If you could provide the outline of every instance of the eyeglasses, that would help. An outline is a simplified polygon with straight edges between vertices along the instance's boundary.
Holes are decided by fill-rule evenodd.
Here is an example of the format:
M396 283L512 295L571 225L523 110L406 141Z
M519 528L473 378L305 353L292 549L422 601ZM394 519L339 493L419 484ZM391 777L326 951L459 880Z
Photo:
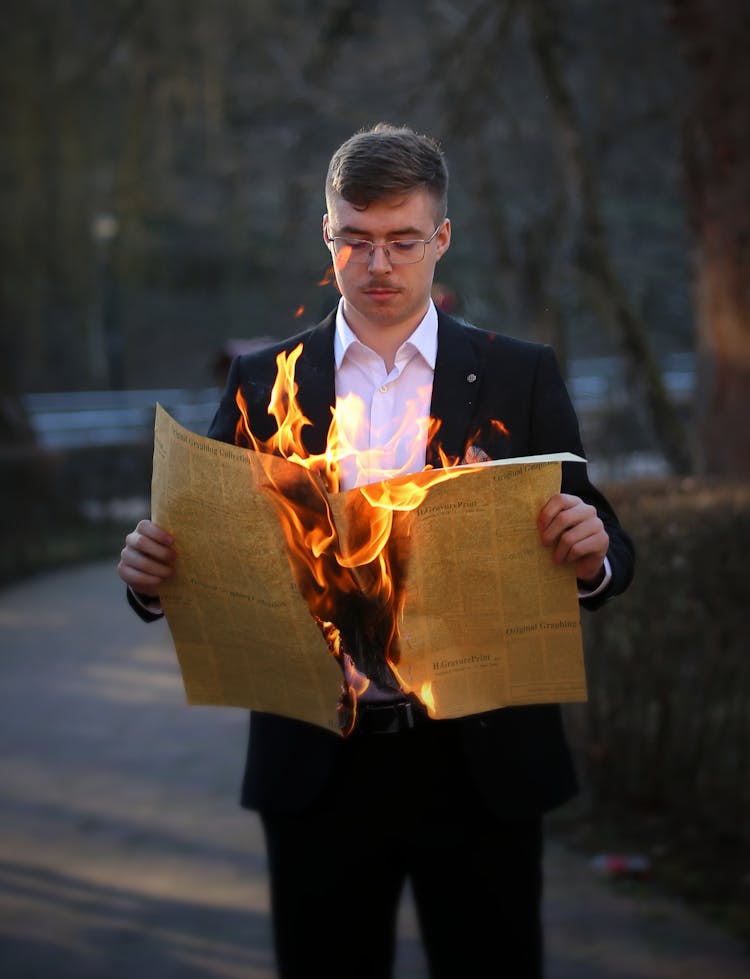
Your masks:
M406 265L419 263L424 259L426 246L434 240L442 225L442 221L427 240L417 239L404 239L388 241L380 244L367 240L338 236L328 237L328 241L331 245L334 256L340 257L342 266L346 264L365 264L369 262L373 255L376 248L383 248L386 257L391 265Z

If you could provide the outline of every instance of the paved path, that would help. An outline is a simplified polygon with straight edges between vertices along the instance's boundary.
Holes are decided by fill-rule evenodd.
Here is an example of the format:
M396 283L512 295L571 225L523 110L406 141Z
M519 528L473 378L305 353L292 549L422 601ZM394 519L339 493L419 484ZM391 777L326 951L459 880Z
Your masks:
M246 728L244 711L185 707L178 672L165 624L143 625L126 607L112 561L41 576L0 594L0 978L13 979L269 979L273 977L264 858L257 818L239 809L237 799ZM552 844L547 858L546 924L550 979L749 979L750 961L731 940L678 905L651 896L629 897L594 877L584 860ZM401 912L397 979L426 977L412 906L407 894Z

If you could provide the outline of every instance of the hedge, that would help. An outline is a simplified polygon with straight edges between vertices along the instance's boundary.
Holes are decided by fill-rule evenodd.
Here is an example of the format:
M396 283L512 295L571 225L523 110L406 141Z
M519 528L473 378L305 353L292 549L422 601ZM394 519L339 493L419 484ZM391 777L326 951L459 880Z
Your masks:
M635 483L608 488L607 493L636 546L637 562L635 580L627 592L594 614L582 613L589 700L566 711L593 818L609 819L614 812L644 847L652 844L658 863L681 865L683 879L691 879L700 899L747 906L750 889L750 629L749 604L750 487L689 480L679 482ZM744 917L739 927L750 936L750 920Z

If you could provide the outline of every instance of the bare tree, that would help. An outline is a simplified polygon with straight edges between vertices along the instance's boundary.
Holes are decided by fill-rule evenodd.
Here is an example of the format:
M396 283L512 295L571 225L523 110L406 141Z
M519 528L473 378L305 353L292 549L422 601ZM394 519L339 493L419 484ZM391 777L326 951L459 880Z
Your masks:
M669 0L668 16L677 32L693 76L692 95L684 128L684 181L688 210L696 243L694 268L699 364L699 466L709 474L745 477L750 476L750 429L747 418L750 401L750 169L750 8L745 0Z
M684 473L691 469L685 431L666 391L661 372L651 348L645 326L637 314L611 257L601 202L597 169L586 147L583 130L560 56L561 38L556 6L551 0L526 0L525 6L530 28L531 45L548 95L558 143L563 158L569 190L579 208L576 262L590 300L618 339L629 366L628 376L635 406L644 406L665 457L675 472Z

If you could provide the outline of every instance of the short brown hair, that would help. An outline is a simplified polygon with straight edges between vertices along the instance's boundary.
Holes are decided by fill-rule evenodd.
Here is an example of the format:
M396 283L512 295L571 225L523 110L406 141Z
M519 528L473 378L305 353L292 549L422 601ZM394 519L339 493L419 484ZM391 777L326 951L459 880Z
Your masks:
M356 207L364 208L376 201L405 194L420 188L427 190L436 200L437 217L442 220L447 210L448 170L442 151L432 138L419 134L407 127L396 127L383 122L370 129L359 131L344 142L334 153L329 164L325 188L327 206L330 211L333 196L337 195Z

